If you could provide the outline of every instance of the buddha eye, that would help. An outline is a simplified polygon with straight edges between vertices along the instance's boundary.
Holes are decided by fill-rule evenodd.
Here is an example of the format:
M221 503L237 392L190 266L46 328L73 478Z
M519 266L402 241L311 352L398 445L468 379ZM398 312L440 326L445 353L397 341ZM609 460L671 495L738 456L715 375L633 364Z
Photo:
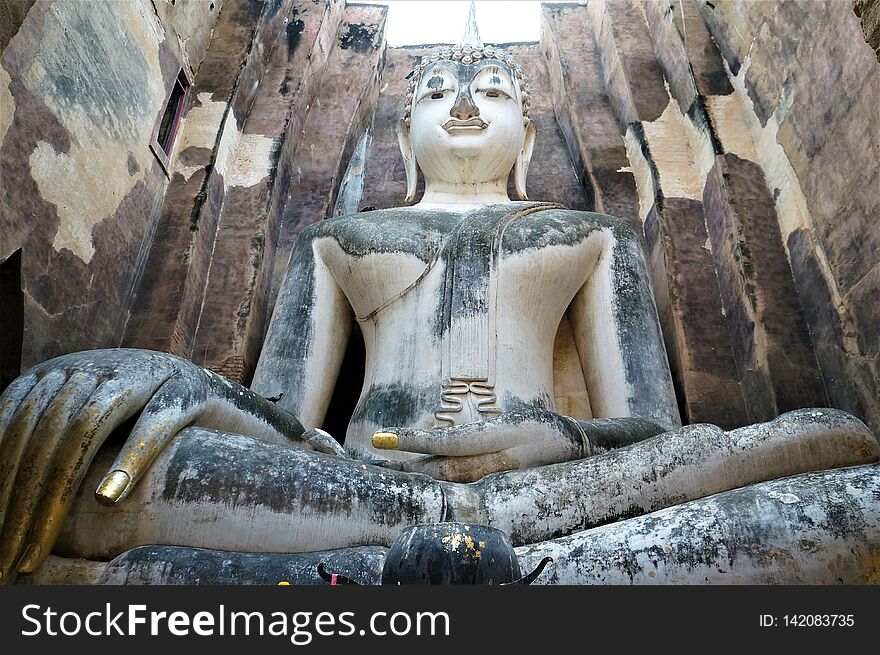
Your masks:
M431 99L442 99L445 95L441 92L436 92L431 95Z
M487 90L485 93L486 96L492 98L496 98L500 95L498 91L494 90Z

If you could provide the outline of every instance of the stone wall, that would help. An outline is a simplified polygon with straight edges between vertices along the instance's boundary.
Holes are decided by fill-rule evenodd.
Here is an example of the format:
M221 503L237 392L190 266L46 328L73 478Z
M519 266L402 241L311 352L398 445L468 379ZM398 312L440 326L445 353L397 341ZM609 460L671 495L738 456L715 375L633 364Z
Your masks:
M406 182L394 132L403 105L406 74L432 47L386 48L384 38L385 8L333 0L253 0L230 3L138 2L106 4L87 28L74 1L22 2L0 16L0 47L8 39L0 70L0 102L16 109L0 121L3 229L0 290L11 298L21 278L24 366L67 350L120 344L174 352L245 383L252 372L294 237L303 227L338 213L401 205ZM880 181L878 174L880 71L876 49L876 1L785 2L762 0L592 0L543 6L541 43L504 46L519 59L534 87L532 116L540 131L528 182L529 197L622 216L642 231L683 419L731 427L761 420L796 407L828 404L851 411L880 430ZM180 64L195 77L169 179L145 148ZM56 45L65 26L75 33L63 49ZM99 44L89 61L81 43ZM108 27L122 24L125 42Z
M20 279L20 293L5 297L0 334L21 333L20 340L3 342L3 381L41 360L73 350L118 345L132 304L135 286L153 234L168 178L149 147L181 66L189 76L197 75L222 1L169 3L146 0L89 3L78 0L15 0L4 4L0 19L0 254L4 277Z
M192 102L183 124L180 147L156 237L137 296L137 302L124 336L123 345L167 351L194 360L236 380L245 380L255 364L263 326L267 252L270 260L281 209L286 201L295 167L292 162L311 106L318 95L329 57L334 51L344 3L334 0L323 2L278 0L271 2L232 3L220 16L207 54L204 73L195 80Z
M851 411L880 429L880 206L880 114L880 67L875 50L866 41L871 32L843 2L752 2L732 1L699 4L699 11L723 55L746 125L755 145L751 159L761 165L775 205L779 227L831 405ZM855 3L865 21L878 6L872 2Z

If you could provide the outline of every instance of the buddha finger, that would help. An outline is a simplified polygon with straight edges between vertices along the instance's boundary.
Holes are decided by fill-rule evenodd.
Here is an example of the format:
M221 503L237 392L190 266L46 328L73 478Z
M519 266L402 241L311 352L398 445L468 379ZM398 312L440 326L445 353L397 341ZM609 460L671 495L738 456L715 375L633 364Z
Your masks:
M10 496L20 464L22 454L34 430L42 415L64 384L67 377L66 372L59 370L52 370L38 381L19 405L3 436L3 441L0 445L0 499L6 499ZM0 506L0 525L3 521L7 505L4 501Z
M84 476L95 455L110 433L123 422L142 409L158 387L169 377L168 372L158 373L139 381L135 387L127 377L110 380L97 387L69 425L63 437L55 459L55 463L33 518L34 528L24 555L17 567L18 571L26 573L33 571L48 555L57 537Z
M147 470L157 456L180 430L189 425L204 411L206 398L204 385L185 372L179 371L163 383L147 404L117 457L95 492L96 501L111 506L123 499Z
M342 446L327 432L319 428L314 428L304 432L301 438L303 441L316 451L339 457L346 457L345 452Z
M374 434L371 441L374 448L387 450L398 450L432 455L453 456L469 456L501 451L515 445L521 440L523 425L518 422L511 423L502 416L485 421L465 424L431 430L424 430L400 428L390 428Z
M8 427L15 415L17 409L38 382L37 376L32 373L20 377L14 380L6 389L0 397L0 445L2 445L4 435Z
M518 468L520 462L508 452L485 453L473 456L427 456L403 462L402 469L407 472L427 474L433 478L450 482L467 483L474 482L488 475L502 471Z
M54 399L51 406L44 412L36 427L24 453L15 483L13 497L0 497L0 506L8 508L0 533L0 571L13 571L13 565L21 555L21 551L30 530L31 518L41 497L47 479L51 473L54 457L67 426L96 388L98 381L96 376L76 371L67 381Z

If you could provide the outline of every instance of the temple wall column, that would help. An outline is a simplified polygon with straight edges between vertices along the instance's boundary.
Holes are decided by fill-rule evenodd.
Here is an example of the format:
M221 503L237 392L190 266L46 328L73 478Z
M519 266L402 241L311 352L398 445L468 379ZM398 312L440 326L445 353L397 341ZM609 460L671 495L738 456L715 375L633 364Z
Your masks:
M214 32L204 65L194 81L189 107L184 115L168 192L123 342L126 346L157 349L188 357L192 355L193 339L200 315L221 213L229 187L234 185L236 162L235 150L242 142L242 128L253 105L267 64L278 39L290 39L295 50L304 50L303 59L312 48L318 31L333 2L312 10L311 3L298 5L286 0L283 7L269 3L235 3L222 13ZM253 137L244 141L252 146Z
M317 92L342 15L343 2L332 0L325 2L242 3L223 15L209 50L209 66L196 80L193 102L185 118L180 151L171 190L163 208L163 219L151 255L151 261L123 342L128 346L152 348L179 354L240 382L254 365L258 348L250 334L262 331L260 304L264 298L257 281L264 257L266 225L278 200L275 190L289 172L289 156L299 139L303 121Z
M282 204L273 227L273 249L268 292L270 309L285 274L292 245L299 231L313 223L330 217L349 160L360 138L368 129L372 118L385 64L385 24L387 9L376 6L353 5L346 8L340 25L330 45L332 52L318 93L302 126L298 145L291 157L291 169L285 197L278 199Z
M633 176L638 222L644 233L655 295L683 418L688 422L711 422L729 428L749 422L733 352L734 344L727 325L702 207L702 190L717 148L701 105L694 72L689 61L689 49L698 51L705 72L700 78L701 86L713 88L712 61L707 34L696 34L687 47L663 3L644 3L633 0L616 2L591 2L586 9L572 10L589 38L583 39L582 58L590 59L589 49L594 47L607 101L616 120L617 156L624 153L627 159L618 171ZM573 52L565 61L577 58Z
M625 218L634 225L641 226L635 182L617 126L617 120L606 93L596 41L585 33L582 7L544 5L542 12L542 24L541 49L547 62L556 118L564 135L569 154L582 184L592 200L592 210Z
M756 145L753 160L761 165L778 217L778 225L831 405L856 413L877 431L880 426L880 244L880 180L877 167L880 139L877 104L880 93L880 67L876 51L865 41L872 36L870 19L864 29L849 3L821 2L791 3L715 0L698 3L699 11L723 55L743 120L738 132L750 135ZM856 3L865 17L870 18L868 3Z
M213 252L199 319L194 336L193 360L234 380L248 382L256 365L268 320L267 307L274 296L272 268L286 269L290 243L299 228L306 226L290 220L291 207L306 214L312 206L308 191L323 194L320 199L331 207L347 157L346 148L349 132L360 130L351 123L358 123L358 107L371 78L375 89L384 47L384 7L351 6L344 9L337 29L319 33L316 43L327 51L327 59L312 101L300 111L307 111L297 136L290 133L288 113L295 105L277 91L286 78L279 73L287 68L287 41L283 36L275 47L276 61L269 60L269 69L282 79L270 84L264 80L242 130L242 141L232 155L240 177L228 188ZM279 180L273 169L280 160L281 142L292 137L299 143L285 164L289 168L278 194L272 193ZM325 211L319 211L304 224L327 217ZM269 154L269 165L259 169L260 156ZM312 180L310 174L327 175L328 179ZM353 33L359 40L347 47ZM294 74L302 69L292 67L287 71ZM253 136L253 146L244 139Z

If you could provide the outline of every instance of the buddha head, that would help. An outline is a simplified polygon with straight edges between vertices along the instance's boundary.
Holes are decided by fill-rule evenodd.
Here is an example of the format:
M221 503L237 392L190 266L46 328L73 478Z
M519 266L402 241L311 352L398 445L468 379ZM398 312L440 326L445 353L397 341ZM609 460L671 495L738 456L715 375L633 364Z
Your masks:
M520 67L508 55L496 48L465 44L438 50L411 72L405 115L398 123L398 137L407 176L407 202L414 201L419 171L424 175L427 188L431 183L456 186L494 183L506 186L512 169L514 174L514 189L518 198L527 199L525 184L537 129L528 117L529 101L528 82Z

